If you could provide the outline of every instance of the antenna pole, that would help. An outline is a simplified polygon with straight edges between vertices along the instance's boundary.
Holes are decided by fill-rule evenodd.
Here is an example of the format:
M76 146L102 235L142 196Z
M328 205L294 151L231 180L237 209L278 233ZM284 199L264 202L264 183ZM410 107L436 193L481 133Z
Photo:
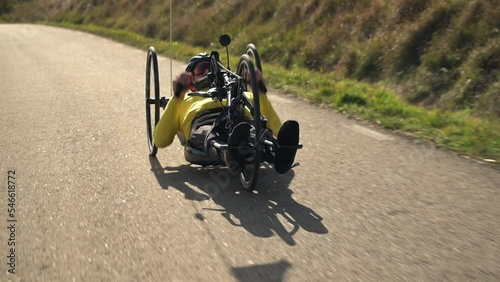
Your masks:
M173 69L172 62L173 58L172 37L172 0L170 0L170 12L169 10L170 15L169 22L170 28L170 33L169 37L170 43L169 45L170 49L170 77L171 95L172 98L173 94L173 73Z

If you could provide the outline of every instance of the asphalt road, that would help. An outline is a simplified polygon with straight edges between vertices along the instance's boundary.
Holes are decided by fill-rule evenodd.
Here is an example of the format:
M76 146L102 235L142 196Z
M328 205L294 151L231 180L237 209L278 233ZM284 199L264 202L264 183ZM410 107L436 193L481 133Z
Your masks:
M495 169L373 127L332 111L319 108L301 100L271 93L271 100L282 120L297 119L301 126L301 141L304 145L296 160L302 164L286 175L277 175L270 167L262 167L257 194L242 191L237 177L230 178L224 169L191 166L184 160L180 143L159 151L157 158L149 159L146 140L144 106L144 77L146 52L88 34L46 26L1 24L0 29L0 231L0 281L338 281L353 280L376 281L500 281L500 173ZM160 58L161 90L169 94L169 59ZM180 72L185 63L174 61L174 73ZM14 199L15 212L8 213L9 198ZM16 193L8 197L9 186Z

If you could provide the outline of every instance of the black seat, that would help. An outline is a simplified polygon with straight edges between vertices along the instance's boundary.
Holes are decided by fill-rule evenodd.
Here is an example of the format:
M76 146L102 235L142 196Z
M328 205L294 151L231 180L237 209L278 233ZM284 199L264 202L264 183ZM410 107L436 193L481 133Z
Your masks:
M195 164L206 165L219 164L218 160L212 160L209 156L205 149L205 141L206 137L211 131L213 127L214 122L219 116L223 108L216 108L199 113L194 119L191 131L191 135L190 140L186 143L184 147L184 151L185 159L189 162Z
M220 113L223 109L221 108L214 108L216 109L207 110L200 113L196 116L193 122L191 130L191 134L190 143L193 148L203 151L205 151L205 138L212 128L216 119L219 117Z

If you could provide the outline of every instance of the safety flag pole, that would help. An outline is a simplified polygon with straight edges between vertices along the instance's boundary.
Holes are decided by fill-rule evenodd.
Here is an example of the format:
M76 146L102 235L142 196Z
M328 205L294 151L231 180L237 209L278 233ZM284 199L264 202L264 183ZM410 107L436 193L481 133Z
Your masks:
M170 0L170 16L169 20L170 28L170 80L171 94L171 98L173 95L173 69L172 62L173 58L172 37L172 0Z

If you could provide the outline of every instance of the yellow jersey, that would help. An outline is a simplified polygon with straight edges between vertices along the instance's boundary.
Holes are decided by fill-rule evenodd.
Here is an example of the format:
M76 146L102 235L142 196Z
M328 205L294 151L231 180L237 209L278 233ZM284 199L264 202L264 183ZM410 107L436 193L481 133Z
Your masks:
M226 99L222 102L215 102L213 99L196 96L189 96L187 92L183 99L174 97L170 99L163 114L155 128L154 137L155 145L159 148L163 148L171 145L177 133L184 137L186 140L190 140L191 129L194 118L201 112L217 108L221 108L226 106ZM273 133L276 136L281 126L281 122L265 93L259 93L261 114L267 119L267 126ZM253 93L247 92L245 94L253 103Z

